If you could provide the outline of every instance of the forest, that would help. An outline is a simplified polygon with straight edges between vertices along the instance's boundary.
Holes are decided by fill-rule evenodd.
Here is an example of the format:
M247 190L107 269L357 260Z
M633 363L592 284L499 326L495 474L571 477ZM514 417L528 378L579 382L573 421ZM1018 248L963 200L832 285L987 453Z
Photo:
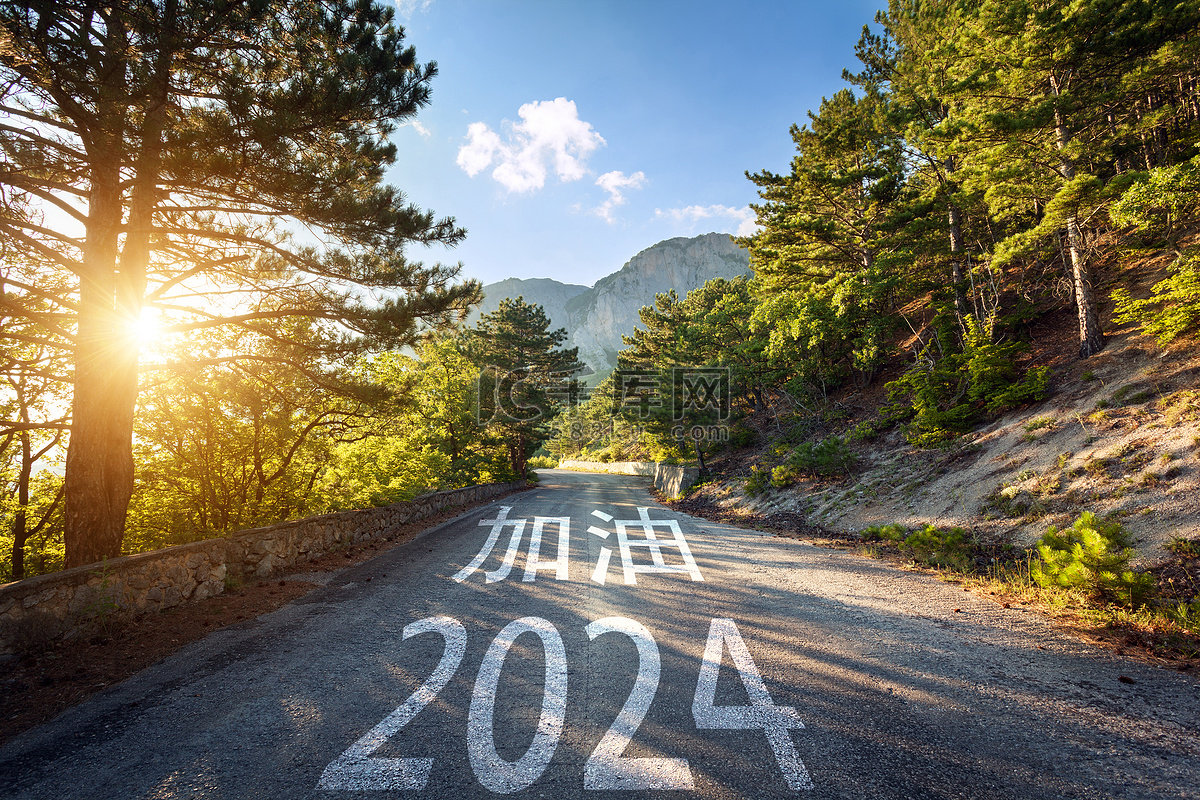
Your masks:
M796 148L789 173L747 172L758 189L758 232L738 241L750 251L753 277L711 283L684 296L660 295L625 342L620 368L664 375L692 365L719 366L729 371L734 409L728 436L714 447L742 446L768 435L801 440L838 391L877 385L888 366L903 365L888 381L880 415L850 433L863 440L900 425L911 443L930 447L959 435L990 415L1042 398L1052 389L1048 354L1084 360L1105 348L1101 308L1163 343L1185 342L1200 313L1194 233L1200 207L1199 4L1144 2L893 2L865 28L856 48L858 63L843 72L846 85L789 132ZM616 460L639 457L703 459L708 442L670 436L664 414L625 413L617 425L599 424L609 408L627 401L619 379L600 387L598 398L562 417L557 452ZM1172 263L1147 296L1134 298L1123 284L1121 266L1133 255L1169 251ZM1035 323L1049 321L1073 330L1067 353L1051 353L1034 336ZM809 456L833 469L844 456L844 441L808 442Z
M1069 358L1087 359L1105 348L1104 311L1164 343L1188 342L1200 312L1200 253L1194 238L1200 198L1200 3L1151 0L893 2L864 28L842 88L789 132L796 150L788 172L750 171L759 232L738 241L750 251L753 277L714 281L683 296L661 294L629 335L616 374L587 394L571 377L581 367L541 308L513 299L471 327L461 321L480 299L478 283L460 280L462 265L423 264L403 255L416 244L454 244L466 234L453 219L422 210L383 178L397 154L388 134L427 103L437 64L419 62L386 9L368 2L306 0L239 5L187 0L114 6L36 1L0 6L0 246L0 372L3 376L0 464L6 487L0 522L0 582L326 511L391 503L427 491L519 477L546 456L697 461L775 433L792 436L810 469L837 469L844 441L803 439L837 391L886 383L886 403L858 437L899 426L913 445L936 446L996 413L1043 397L1054 386L1032 323L1050 317L1070 320ZM727 408L698 402L680 419L660 399L681 389L676 371L708 369L727 376ZM1169 252L1169 266L1147 294L1129 291L1120 268L1131 255ZM713 439L678 435L685 429L722 431Z

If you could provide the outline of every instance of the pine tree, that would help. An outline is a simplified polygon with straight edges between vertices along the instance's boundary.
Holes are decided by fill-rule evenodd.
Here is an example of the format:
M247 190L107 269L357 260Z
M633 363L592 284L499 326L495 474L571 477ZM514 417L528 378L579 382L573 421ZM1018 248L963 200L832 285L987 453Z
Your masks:
M551 422L561 406L572 403L571 393L578 391L571 376L584 367L578 360L578 348L559 349L568 336L565 329L550 330L550 322L542 306L530 304L519 298L502 300L496 311L483 316L469 333L468 353L480 370L479 403L481 421L500 433L508 449L510 466L515 478L525 477L527 461L551 433Z
M1078 321L1080 357L1089 357L1104 346L1088 244L1088 227L1104 219L1100 211L1123 182L1111 183L1124 167L1128 141L1117 121L1134 102L1124 82L1173 39L1186 35L1200 20L1197 4L1124 0L1082 0L1072 3L984 0L959 39L962 52L986 76L977 85L967 111L970 129L964 135L978 144L968 166L976 186L985 188L991 214L1009 227L1009 236L997 246L995 263L998 267L1032 255L1061 236L1069 267Z
M392 20L393 11L368 0L274 0L233 4L218 0L149 0L97 5L86 0L25 0L0 4L0 117L0 148L5 160L0 189L50 210L42 219L0 213L0 238L36 253L60 275L52 292L24 279L15 312L34 322L69 327L74 381L71 434L66 467L66 539L68 567L119 555L133 482L132 431L138 394L139 342L131 333L148 309L162 314L162 332L179 336L210 328L237 327L286 344L288 321L305 318L329 330L320 352L297 346L282 356L310 369L370 348L410 343L422 325L441 323L476 297L477 285L449 286L458 268L408 262L402 252L410 243L456 243L465 233L452 222L414 207L382 178L397 152L386 135L428 102L435 64L421 65ZM208 363L253 362L255 352L213 354ZM37 299L54 304L47 316L21 310L20 303ZM304 228L324 243L318 248L296 240L289 231Z
M882 360L882 346L900 252L895 216L904 187L903 155L898 136L884 123L881 96L872 90L859 97L845 88L823 102L807 126L790 129L797 153L787 176L764 171L747 175L757 186L764 202L754 206L761 232L738 241L750 250L751 264L761 284L761 305L753 324L758 331L770 334L769 354L778 362L793 362L802 381L822 389L841 380L850 369L869 377Z

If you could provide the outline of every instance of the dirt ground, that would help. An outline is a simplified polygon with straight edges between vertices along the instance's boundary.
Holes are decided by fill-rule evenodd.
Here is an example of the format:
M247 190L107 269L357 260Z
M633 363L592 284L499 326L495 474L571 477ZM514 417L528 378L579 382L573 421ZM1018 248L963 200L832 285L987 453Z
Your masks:
M159 613L148 613L108 631L101 631L89 638L0 662L0 745L21 732L49 720L107 686L123 680L215 630L274 611L315 588L314 573L332 573L354 566L414 539L418 534L467 510L495 501L496 497L447 510L431 518L409 524L395 531L391 538L346 548L295 567L294 575L254 581L203 601L187 603Z

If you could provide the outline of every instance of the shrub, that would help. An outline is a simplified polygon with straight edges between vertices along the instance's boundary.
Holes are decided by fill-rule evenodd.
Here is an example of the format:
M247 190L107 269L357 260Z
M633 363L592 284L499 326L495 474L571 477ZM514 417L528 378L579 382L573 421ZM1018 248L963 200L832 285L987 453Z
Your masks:
M796 469L817 476L845 475L854 467L855 457L843 438L837 436L833 436L816 443L806 442L797 447L788 458L788 465Z
M551 456L533 456L528 460L527 465L530 470L541 469L552 469L557 467L559 460Z
M899 542L904 540L908 534L908 530L904 527L895 523L881 526L871 526L864 529L859 534L861 538L867 541L874 541L878 540Z
M1031 576L1043 588L1081 589L1095 599L1111 599L1127 606L1143 605L1153 589L1153 576L1133 572L1126 567L1134 554L1128 537L1119 522L1099 520L1092 512L1084 512L1072 526L1061 533L1052 525L1037 545L1041 559L1031 566Z
M964 573L973 570L977 544L972 533L962 528L940 529L928 524L924 529L909 534L900 545L901 550L909 553L914 560L932 566L949 569Z
M842 437L834 436L817 442L805 442L793 449L784 463L771 470L769 483L776 488L784 488L796 482L803 473L816 477L848 474L855 462L855 456Z
M884 420L873 421L867 420L858 423L847 435L847 441L853 441L870 442L874 440L891 424L890 421Z
M796 470L788 464L784 464L773 468L770 473L770 486L777 488L785 488L792 485L797 480L798 476Z
M746 479L744 489L747 495L751 497L756 497L767 491L771 481L771 472L756 465L752 465L750 477Z

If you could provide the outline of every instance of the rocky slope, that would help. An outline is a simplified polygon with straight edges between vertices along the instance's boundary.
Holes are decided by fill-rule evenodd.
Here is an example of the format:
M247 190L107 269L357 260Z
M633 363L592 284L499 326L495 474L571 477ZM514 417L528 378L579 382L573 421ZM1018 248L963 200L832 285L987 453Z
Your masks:
M1066 527L1084 510L1116 516L1136 539L1141 556L1152 561L1166 554L1162 547L1175 537L1194 538L1200 534L1200 357L1185 348L1161 350L1147 338L1127 331L1112 336L1105 350L1090 359L1065 365L1058 377L1058 391L1045 401L1010 413L941 448L921 450L907 444L897 429L869 444L856 443L857 467L845 480L805 480L787 489L772 489L756 497L746 496L743 474L726 475L698 492L719 508L763 515L784 514L826 529L850 533L872 525L898 523L912 530L926 525L966 527L990 540L1030 545L1051 525ZM776 461L768 455L760 460L768 466Z
M580 359L594 371L590 383L608 374L615 366L617 353L622 347L621 336L631 332L638 322L638 312L643 306L652 305L656 295L674 289L680 296L716 277L732 277L750 272L748 253L735 244L727 233L710 233L692 238L675 238L660 242L635 255L620 270L601 279L591 288L561 283L551 279L510 279L484 286L485 301L469 322L496 309L503 298L521 296L528 302L543 305L554 327L566 327L570 336L566 346L578 347Z

